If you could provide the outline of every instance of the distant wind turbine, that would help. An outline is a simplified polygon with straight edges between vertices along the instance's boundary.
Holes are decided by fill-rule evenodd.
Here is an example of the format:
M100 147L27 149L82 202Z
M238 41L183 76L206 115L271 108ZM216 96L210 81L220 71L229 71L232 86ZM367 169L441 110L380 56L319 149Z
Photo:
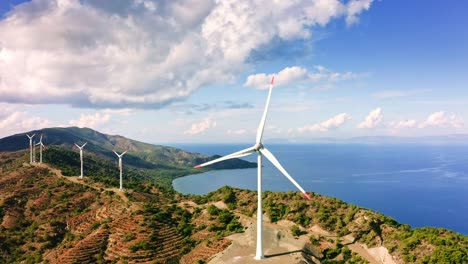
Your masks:
M79 148L80 152L81 169L81 171L80 179L83 179L83 149L88 142L85 142L81 147L75 143L74 143L77 148Z
M41 133L40 140L40 141L34 145L38 145L40 148L40 159L39 163L41 164L42 162L42 154L43 146L45 149L44 143L43 145L42 139L43 135ZM35 161L35 156L34 158L34 163ZM35 155L35 150L34 153Z
M125 151L119 155L114 149L113 152L117 155L119 159L119 163L120 177L120 186L119 190L121 191L123 190L122 181L122 157L128 150Z
M262 220L263 216L262 203L262 154L285 175L310 201L310 196L304 190L288 173L269 150L264 147L262 143L262 138L267 116L274 80L274 76L271 81L271 82L265 107L261 121L257 131L256 140L255 145L251 147L225 156L196 166L194 168L198 168L216 163L222 161L230 159L243 157L251 154L257 151L258 157L258 191L257 220L257 239L255 259L259 260L264 258L263 249L263 239Z
M33 144L32 140L35 135L34 133L32 136L30 136L27 134L26 134L29 139L30 143L30 163L33 163Z

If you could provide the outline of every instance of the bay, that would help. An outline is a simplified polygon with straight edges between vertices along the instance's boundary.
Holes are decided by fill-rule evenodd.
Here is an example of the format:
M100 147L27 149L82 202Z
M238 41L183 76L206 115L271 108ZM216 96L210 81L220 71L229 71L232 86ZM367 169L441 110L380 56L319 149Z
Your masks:
M269 149L287 170L305 190L341 199L347 202L377 211L394 218L401 223L409 224L413 227L433 226L446 228L468 235L468 150L467 146L445 145L398 145L308 144L300 145L292 144L290 145L268 145ZM205 194L226 185L246 189L257 190L257 169L239 169L233 170L211 171L179 178L173 181L174 188L181 193L190 194ZM263 190L278 191L296 191L296 187L264 158L263 181ZM175 146L188 151L211 155L224 155L250 146L242 144L175 144ZM256 155L252 155L244 159L256 162Z

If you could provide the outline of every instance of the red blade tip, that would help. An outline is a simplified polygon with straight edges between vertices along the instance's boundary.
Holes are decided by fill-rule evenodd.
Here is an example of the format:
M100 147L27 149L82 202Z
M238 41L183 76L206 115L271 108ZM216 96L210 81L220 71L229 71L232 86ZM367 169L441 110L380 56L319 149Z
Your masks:
M273 76L271 81L271 85L275 84L274 83L274 78L276 77Z
M196 166L193 167L195 168L201 168L201 166L200 165L196 165Z
M309 194L305 192L304 191L304 195L310 200L311 200L311 198Z

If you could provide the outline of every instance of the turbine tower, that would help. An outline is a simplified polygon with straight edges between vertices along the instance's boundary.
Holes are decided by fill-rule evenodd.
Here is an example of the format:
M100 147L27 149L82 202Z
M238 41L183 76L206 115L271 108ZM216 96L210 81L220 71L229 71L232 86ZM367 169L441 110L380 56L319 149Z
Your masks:
M33 163L36 163L36 150L35 145L36 147L36 142L34 139L33 144Z
M274 156L262 143L262 138L267 116L274 80L274 76L271 81L271 82L265 107L262 118L257 131L256 140L255 145L251 147L225 156L196 166L194 168L198 168L213 164L218 162L230 159L243 157L251 154L257 151L258 157L258 187L257 224L257 239L255 259L259 260L264 258L263 249L263 237L262 222L263 218L262 201L262 156L264 156L280 171L310 200L310 196L304 190L288 173Z
M41 165L42 161L42 154L43 146L45 149L45 147L42 142L42 139L43 135L41 133L40 140L40 141L34 145L38 145L40 148L40 160L39 162ZM34 163L35 161L35 156L34 158ZM35 150L34 153L35 155Z
M83 179L83 149L88 142L85 142L81 147L75 143L74 143L77 148L79 148L80 152L81 170L81 174L79 178L82 179Z
M32 138L36 135L34 134L31 136L30 136L27 134L26 134L29 139L30 145L30 162L32 165L33 161L33 145Z
M120 177L120 186L119 190L121 191L123 190L122 181L122 157L128 150L125 151L119 155L114 149L113 152L117 155L119 159L119 163Z

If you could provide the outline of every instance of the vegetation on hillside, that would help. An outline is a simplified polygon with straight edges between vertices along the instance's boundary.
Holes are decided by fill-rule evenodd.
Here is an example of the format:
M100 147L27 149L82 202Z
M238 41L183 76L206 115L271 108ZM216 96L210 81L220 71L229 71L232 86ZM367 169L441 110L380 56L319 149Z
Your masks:
M68 127L66 128L56 127L58 128L45 128L40 130L30 131L26 134L36 134L36 139L43 133L43 141L46 146L55 146L71 151L76 148L74 144L81 144L88 142L84 150L86 154L91 153L98 157L112 162L116 157L112 150L126 150L130 151L125 155L125 163L135 168L159 170L178 168L183 168L187 169L220 156L208 156L197 153L190 153L183 150L171 147L149 144L126 138L122 136L104 134L89 128ZM29 141L26 136L25 132L0 139L0 151L17 151L29 148ZM238 159L233 159L220 164L210 166L211 169L253 168L257 164Z
M230 242L223 237L244 230L238 215L255 216L257 192L225 187L203 196L181 195L164 186L164 181L155 181L154 178L163 178L124 164L124 186L129 189L126 194L131 202L125 203L121 197L106 188L119 186L117 166L98 156L87 155L85 175L91 175L82 181L92 187L74 183L58 177L46 168L32 167L26 164L29 157L25 151L10 153L0 153L0 263L37 263L43 261L54 263L111 263L118 261L132 263L136 261L155 261L161 263L204 263L212 255L224 249ZM384 245L399 263L468 263L468 237L441 228L419 228L413 229L386 216L339 200L311 193L312 201L304 200L303 196L294 192L281 193L263 192L264 210L271 222L286 220L293 221L290 231L294 236L303 237L310 241L309 248L324 263L366 263L363 259L349 250L348 245L355 242L363 243L370 247ZM64 174L79 175L79 157L77 153L52 147L44 152L44 160L54 160L53 166L62 169ZM329 235L310 235L308 229L318 226L330 232ZM168 179L173 171L161 169L154 172L169 174ZM219 202L225 203L227 210L214 206ZM355 241L346 241L351 236Z
M216 218L207 213L208 205L190 212L179 205L180 195L151 183L135 180L136 188L127 192L130 203L123 202L121 198L105 188L109 187L101 181L97 185L90 181L82 181L94 187L73 183L64 178L60 178L46 168L30 166L25 161L24 153L7 155L2 153L0 185L0 263L36 263L44 261L51 263L113 263L118 260L131 263L135 261L150 261L156 263L179 263L182 257L193 251L194 247L200 246L208 253L196 255L198 260L205 260L211 255L225 248L229 243L222 236L238 232L243 232L243 228L231 211L221 210Z
M194 169L180 166L172 166L168 165L157 168L143 168L132 165L126 164L128 156L124 156L123 161L123 174L124 188L133 189L141 191L145 184L143 183L152 183L169 190L172 190L172 180L175 178L199 172ZM87 153L84 157L84 173L86 177L95 182L99 182L103 183L107 186L119 187L119 175L117 158L112 162L99 157L91 153ZM52 146L43 153L44 159L49 164L61 170L64 176L76 176L80 174L80 160L79 153L58 147Z
M298 225L291 228L293 235L298 235L304 234L299 227L307 229L317 225L331 233L330 237L311 237L311 244L322 245L332 242L339 245L322 252L324 259L330 259L330 251L343 253L348 249L337 241L348 234L355 238L355 242L363 243L370 247L384 245L393 256L405 263L468 263L468 237L442 228L419 228L411 229L409 225L401 224L391 218L379 213L350 204L344 202L338 199L311 193L312 201L304 200L303 196L297 192L277 193L268 191L263 193L263 207L272 222L283 220L289 220ZM228 187L224 187L216 191L203 196L196 196L194 200L202 203L221 200L225 201L229 196L229 207L236 212L252 217L256 212L256 192Z

